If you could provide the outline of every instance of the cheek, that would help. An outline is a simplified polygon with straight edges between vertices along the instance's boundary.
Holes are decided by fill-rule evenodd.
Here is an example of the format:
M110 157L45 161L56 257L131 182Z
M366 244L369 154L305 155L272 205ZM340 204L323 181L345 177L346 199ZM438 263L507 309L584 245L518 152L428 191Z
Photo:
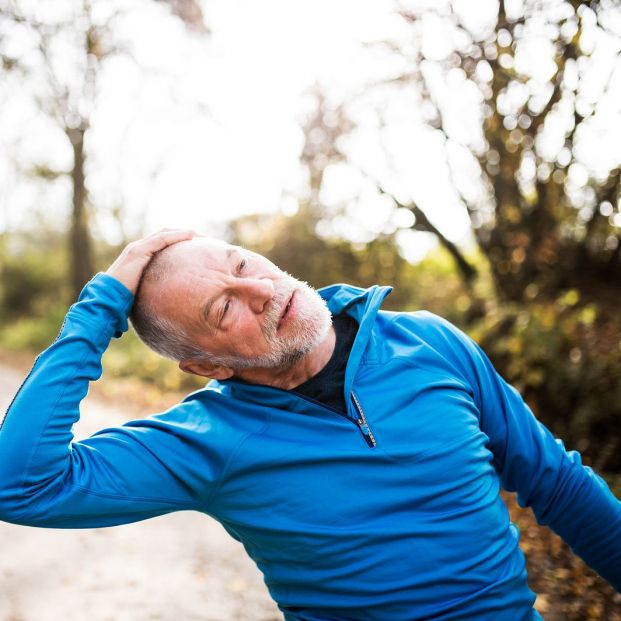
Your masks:
M227 336L230 343L234 342L237 350L248 353L256 353L257 349L265 344L265 339L259 319L255 314L249 311L238 310L231 324L231 328Z

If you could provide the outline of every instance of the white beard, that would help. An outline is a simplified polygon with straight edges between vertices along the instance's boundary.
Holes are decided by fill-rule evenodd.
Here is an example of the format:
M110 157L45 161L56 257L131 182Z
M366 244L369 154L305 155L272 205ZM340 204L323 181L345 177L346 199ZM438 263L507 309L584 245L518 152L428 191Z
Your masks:
M218 363L237 371L252 368L286 368L290 367L315 348L327 335L332 323L332 317L326 303L317 292L307 283L296 279L287 274L288 278L280 287L266 316L262 331L270 348L268 352L254 357L231 355L218 357ZM296 293L296 314L291 318L284 334L276 334L282 308L295 289Z

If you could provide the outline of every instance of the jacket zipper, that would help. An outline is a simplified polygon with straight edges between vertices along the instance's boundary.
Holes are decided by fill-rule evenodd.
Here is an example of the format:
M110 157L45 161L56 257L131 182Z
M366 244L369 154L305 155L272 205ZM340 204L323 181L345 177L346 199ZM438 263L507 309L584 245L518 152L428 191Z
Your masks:
M352 390L351 394L352 400L354 404L359 415L357 422L358 426L370 448L375 447L377 443L375 439L374 435L367 421L363 410L354 392Z

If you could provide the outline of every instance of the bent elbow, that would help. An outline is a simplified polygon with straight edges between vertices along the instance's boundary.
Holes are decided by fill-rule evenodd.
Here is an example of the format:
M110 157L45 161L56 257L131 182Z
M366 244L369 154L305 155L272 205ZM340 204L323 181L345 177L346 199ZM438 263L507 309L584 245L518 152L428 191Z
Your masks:
M0 521L18 525L33 526L46 526L46 520L49 519L49 509L42 500L44 496L43 490L39 490L39 493L30 492L22 486L9 486L5 483L0 488Z
M13 495L6 494L4 489L0 491L0 521L21 525L27 525L25 517L28 511L28 504Z

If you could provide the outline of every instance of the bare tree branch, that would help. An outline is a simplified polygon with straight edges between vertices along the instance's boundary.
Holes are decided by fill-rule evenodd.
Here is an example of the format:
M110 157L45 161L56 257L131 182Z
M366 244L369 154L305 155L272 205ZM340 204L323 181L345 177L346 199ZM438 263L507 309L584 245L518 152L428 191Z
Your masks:
M477 269L469 263L457 246L444 235L429 219L425 212L413 202L406 205L400 202L392 193L388 192L382 187L378 185L379 191L383 194L391 197L398 207L407 209L412 212L415 217L415 223L412 228L416 230L431 233L436 236L441 245L451 254L466 284L470 285L478 273Z

